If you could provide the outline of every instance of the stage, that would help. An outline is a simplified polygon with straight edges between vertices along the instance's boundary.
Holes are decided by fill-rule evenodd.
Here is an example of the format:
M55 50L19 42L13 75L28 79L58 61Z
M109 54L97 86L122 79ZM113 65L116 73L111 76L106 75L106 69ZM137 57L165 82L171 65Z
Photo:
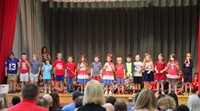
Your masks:
M129 94L121 95L115 94L111 94L113 95L105 95L105 99L106 98L110 96L113 96L117 98L117 100L123 100L127 103L133 103L134 105L134 93L133 95ZM61 104L67 104L72 102L72 94L59 94ZM188 96L183 95L179 95L178 97L179 101L179 104L187 104ZM13 96L19 96L21 97L20 93L15 93L17 94L8 94L8 103L11 103L11 100ZM40 92L40 96L42 96L45 94L41 93Z

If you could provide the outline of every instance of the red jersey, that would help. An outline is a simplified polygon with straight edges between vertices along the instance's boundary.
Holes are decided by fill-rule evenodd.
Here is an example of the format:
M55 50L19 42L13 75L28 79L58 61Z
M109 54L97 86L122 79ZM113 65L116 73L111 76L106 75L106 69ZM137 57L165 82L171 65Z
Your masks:
M62 60L57 60L55 61L53 66L55 67L55 75L58 76L63 76L65 73L65 62Z
M77 67L75 63L73 62L71 63L67 62L66 64L67 74L68 72L68 77L75 77L75 71Z
M115 69L116 73L116 77L119 78L124 78L124 73L125 69L124 64L117 64Z
M177 66L178 68L179 63L177 62L173 62L175 63L168 63L168 73L172 75L177 75L178 73Z
M28 73L29 71L29 64L28 60L21 60L20 63L20 73Z

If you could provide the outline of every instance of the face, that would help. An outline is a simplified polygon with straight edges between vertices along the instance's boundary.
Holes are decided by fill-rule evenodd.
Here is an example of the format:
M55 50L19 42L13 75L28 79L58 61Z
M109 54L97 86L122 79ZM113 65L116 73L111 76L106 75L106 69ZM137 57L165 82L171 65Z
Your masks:
M50 64L50 61L48 60L47 59L46 64Z
M112 61L111 57L107 56L107 62L111 62Z
M183 75L183 72L181 71L179 71L179 75Z
M150 57L148 56L145 57L146 61L150 61Z
M27 59L27 56L26 55L22 55L22 59L25 60Z
M127 62L131 62L132 59L129 57L126 58Z
M68 62L72 62L73 60L72 56L71 58L70 56L68 59Z
M190 54L189 56L188 54L186 57L187 60L190 60L191 58Z
M195 74L194 76L196 81L198 78L198 74Z
M173 61L175 61L175 58L171 56L170 55L170 60Z
M46 53L47 51L47 49L45 47L43 50L43 53Z
M158 59L159 61L163 61L163 57L160 55L159 54Z
M37 57L35 56L33 56L33 60L36 61L37 59Z
M94 60L95 62L99 62L99 57L95 57Z
M120 64L122 63L122 60L117 60L117 63Z
M85 61L85 57L81 57L81 61L84 62Z
M138 61L140 61L140 56L138 54L136 57L135 55L135 60Z
M62 59L62 55L61 54L57 54L57 57L60 61Z
M14 55L10 55L10 59L14 59Z

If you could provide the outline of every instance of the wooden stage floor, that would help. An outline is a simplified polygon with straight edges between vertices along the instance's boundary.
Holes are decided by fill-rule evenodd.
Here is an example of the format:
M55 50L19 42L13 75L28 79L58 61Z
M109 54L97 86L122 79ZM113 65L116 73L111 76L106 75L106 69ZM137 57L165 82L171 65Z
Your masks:
M105 99L106 98L110 96L113 96L117 98L117 100L123 100L127 103L135 103L133 102L134 100L134 94L130 95L132 94L117 95L119 94L114 94L110 95L105 95ZM61 104L67 104L72 102L72 94L59 94ZM179 104L187 104L188 96L183 95L179 95L178 97L179 101ZM11 103L11 100L13 96L19 96L21 97L20 93L15 93L17 94L8 94L8 103ZM45 94L41 93L40 92L40 96L42 96ZM132 100L132 102L129 101Z

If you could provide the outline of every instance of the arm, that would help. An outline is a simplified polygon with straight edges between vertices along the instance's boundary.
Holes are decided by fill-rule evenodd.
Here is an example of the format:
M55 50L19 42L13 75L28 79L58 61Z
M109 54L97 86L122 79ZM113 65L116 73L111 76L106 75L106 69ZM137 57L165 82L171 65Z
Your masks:
M7 67L5 67L5 76L7 76Z
M93 68L91 68L91 76L93 76Z

